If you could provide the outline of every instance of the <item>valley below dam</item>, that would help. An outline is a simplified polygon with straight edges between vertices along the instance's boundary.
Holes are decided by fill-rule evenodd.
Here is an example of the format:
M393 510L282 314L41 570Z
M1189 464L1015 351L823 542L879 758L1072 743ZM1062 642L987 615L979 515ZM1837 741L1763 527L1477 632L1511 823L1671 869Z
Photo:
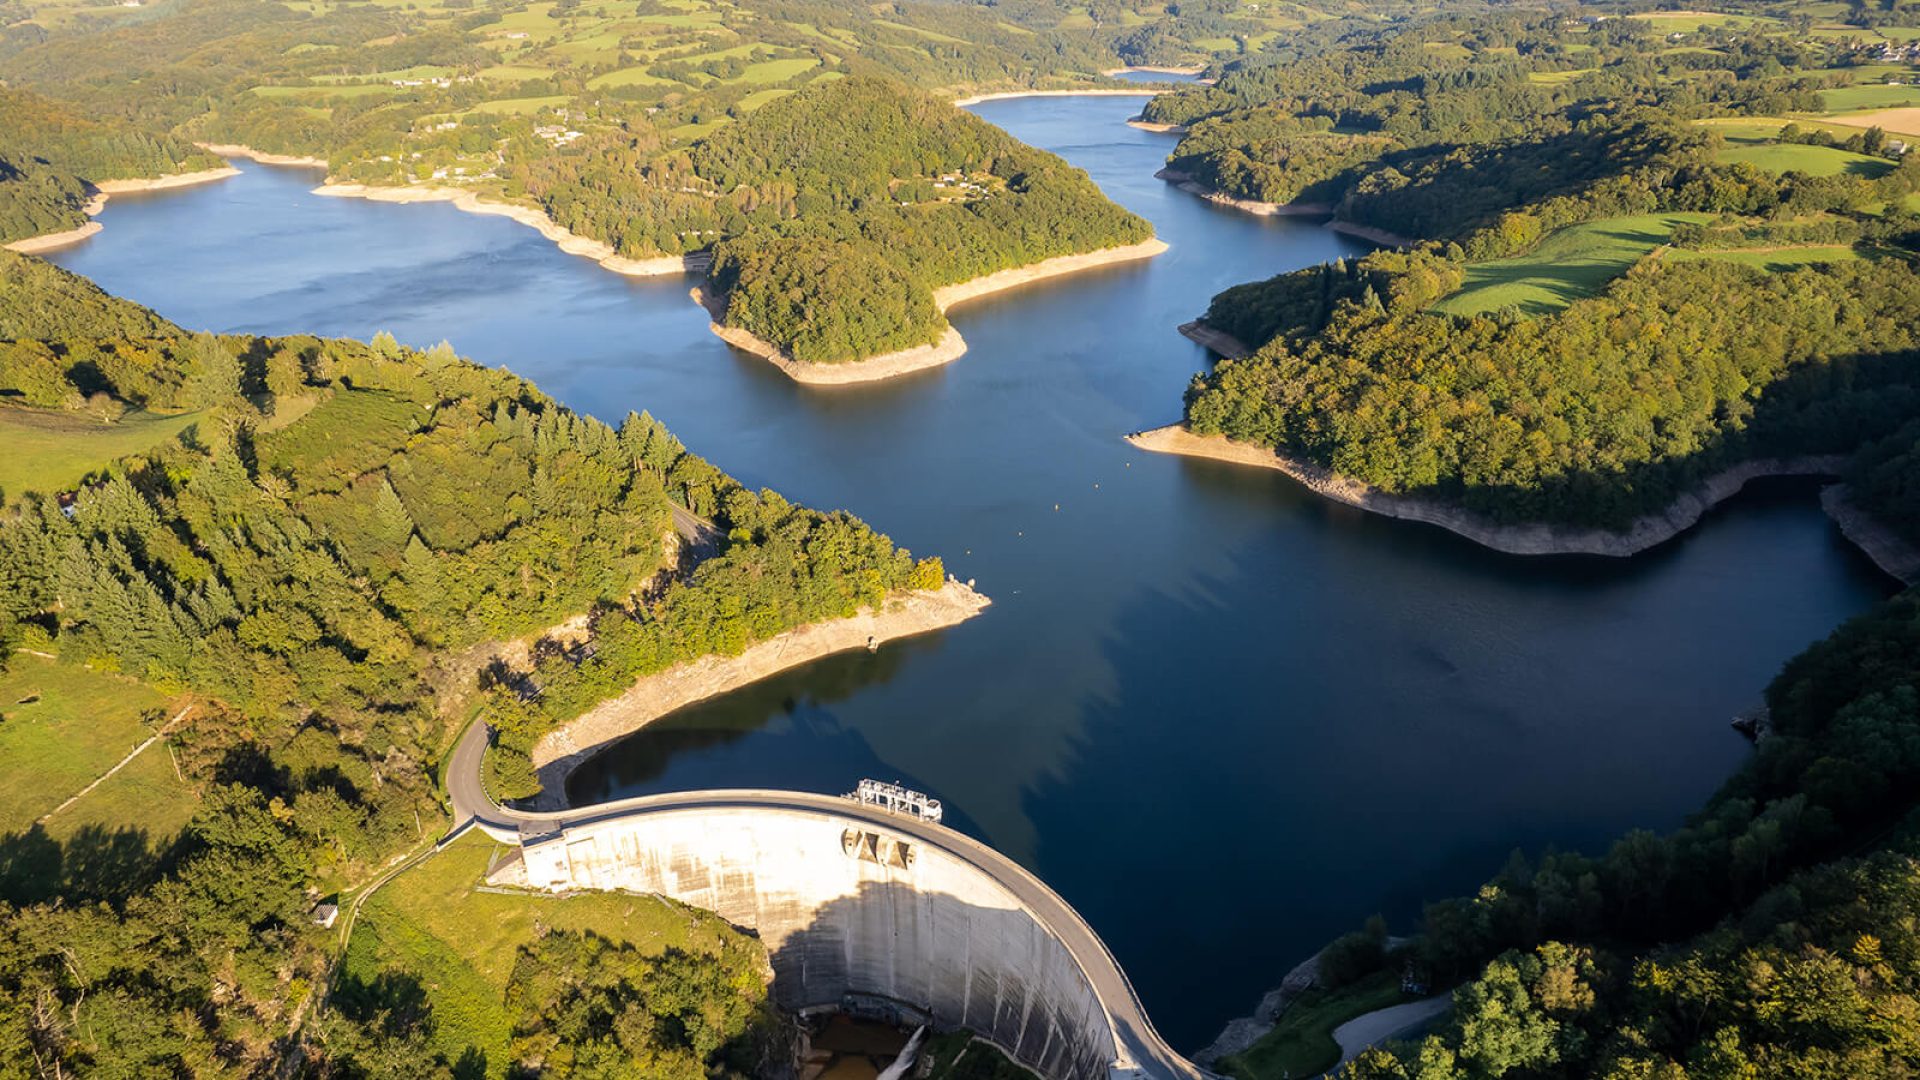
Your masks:
M453 208L313 197L320 171L250 164L219 184L113 197L95 235L47 257L194 330L370 336L382 329L418 347L447 339L464 355L526 375L563 403L616 424L629 411L649 410L698 453L744 481L821 508L844 507L992 597L992 607L956 628L814 663L672 714L582 765L569 784L574 803L682 789L759 786L839 794L864 777L901 781L943 799L948 822L1028 866L1078 909L1114 951L1168 1042L1193 1051L1316 948L1378 911L1407 933L1424 902L1475 889L1517 847L1600 848L1628 828L1670 829L1703 801L1750 750L1726 721L1754 704L1782 662L1894 589L1821 512L1811 480L1758 483L1673 542L1628 560L1500 556L1431 526L1392 521L1318 498L1278 472L1143 453L1121 437L1178 420L1183 389L1208 356L1177 333L1221 288L1366 250L1309 219L1247 216L1154 179L1175 137L1127 127L1145 95L1012 98L973 105L978 115L1088 171L1111 197L1152 221L1169 252L984 297L953 310L968 352L944 367L869 386L808 388L713 336L683 277L627 278L565 253L526 226Z

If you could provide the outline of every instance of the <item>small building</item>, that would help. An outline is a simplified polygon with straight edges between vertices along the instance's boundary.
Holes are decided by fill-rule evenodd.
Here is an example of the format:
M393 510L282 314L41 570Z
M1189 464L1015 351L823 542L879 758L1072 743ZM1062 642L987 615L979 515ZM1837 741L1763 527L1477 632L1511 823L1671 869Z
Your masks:
M337 904L331 903L321 903L312 909L310 917L314 925L323 929L330 929L335 925L339 912Z

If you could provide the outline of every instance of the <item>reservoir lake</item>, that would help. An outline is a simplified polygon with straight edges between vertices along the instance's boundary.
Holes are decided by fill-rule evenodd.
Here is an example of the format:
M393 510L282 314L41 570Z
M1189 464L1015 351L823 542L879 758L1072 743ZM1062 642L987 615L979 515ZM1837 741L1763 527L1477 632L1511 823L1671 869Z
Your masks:
M402 205L310 196L319 172L239 163L243 175L211 185L110 200L98 235L50 258L193 329L369 337L381 329L419 347L449 339L463 355L528 376L561 402L615 424L629 411L650 410L697 452L744 481L819 507L845 507L994 598L984 616L939 634L829 659L671 716L588 763L570 786L575 803L677 789L750 786L845 792L864 776L901 781L944 799L948 822L1023 861L1077 907L1112 947L1168 1041L1194 1051L1316 948L1378 911L1408 933L1423 902L1475 889L1515 847L1599 849L1626 829L1677 826L1750 752L1727 720L1755 704L1780 663L1893 589L1821 513L1805 482L1751 488L1680 539L1633 560L1502 557L1427 526L1383 520L1314 497L1277 472L1145 454L1120 437L1178 419L1182 392L1208 356L1175 332L1224 287L1365 250L1310 220L1254 217L1211 205L1152 178L1175 139L1126 127L1144 95L997 99L975 113L1087 170L1111 197L1151 220L1172 249L1158 258L1048 281L953 308L969 352L949 366L877 386L809 389L713 337L683 278L627 279L560 251L528 227L435 204Z

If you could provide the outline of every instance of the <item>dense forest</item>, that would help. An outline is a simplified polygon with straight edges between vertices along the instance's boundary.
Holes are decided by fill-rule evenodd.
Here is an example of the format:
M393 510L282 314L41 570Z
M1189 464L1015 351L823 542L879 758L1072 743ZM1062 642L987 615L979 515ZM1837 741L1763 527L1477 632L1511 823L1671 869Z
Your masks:
M1847 54L1837 42L1819 46L1771 34L1739 37L1720 49L1674 49L1647 25L1615 18L1596 25L1552 13L1481 15L1460 12L1372 30L1336 24L1296 36L1285 49L1234 65L1217 84L1157 97L1143 110L1144 119L1185 128L1169 168L1228 194L1262 201L1328 204L1347 220L1418 238L1449 238L1477 226L1487 207L1523 205L1570 186L1645 166L1647 150L1607 144L1559 145L1555 140L1644 109L1670 124L1708 115L1771 116L1819 108L1818 89L1847 81L1844 73L1794 74L1796 70L1823 67ZM1472 168L1473 182L1435 194L1423 209L1408 213L1407 185L1420 186L1419 172ZM1490 148L1504 145L1523 160L1487 160ZM1550 186L1534 176L1536 162L1560 173ZM1450 199L1462 196L1472 201L1454 211Z
M671 224L668 252L714 248L713 285L728 298L725 321L749 330L806 362L842 361L934 341L946 327L932 300L933 288L1048 258L1137 242L1151 235L1147 223L1109 202L1084 173L937 99L880 78L856 76L818 84L764 106L683 152L639 168L643 182L610 183L601 151L550 157L525 175L525 191L561 223L586 235L619 237L625 255L661 254L661 229L646 216L657 207ZM630 139L610 160L635 160L648 141Z
M100 470L65 502L52 491L8 491L0 528L0 645L193 694L194 719L168 738L177 766L204 800L186 838L102 881L38 829L0 843L0 1058L103 1074L224 1068L269 1072L330 963L322 940L304 922L311 895L360 879L440 826L433 773L459 722L477 711L506 726L494 774L530 791L522 750L547 726L624 689L636 675L709 652L732 653L770 634L945 578L936 559L916 562L857 520L743 489L642 414L615 429L562 409L515 375L470 365L444 346L422 353L393 343L191 334L35 259L0 253L1 405L193 413L182 436ZM630 1055L653 1045L666 1073L691 1076L747 1023L765 989L755 974L749 999L712 1011L748 984L716 974L676 990L715 1029L606 1027L604 1037ZM493 643L534 633L588 612L592 659L549 659L531 673L491 667L476 691L470 658ZM613 960L562 951L527 958L529 1040L580 1008L537 968L588 962L612 978ZM381 1056L406 1043L385 1012L329 1044L324 1034L300 1053ZM674 503L717 523L719 550L683 558L671 521ZM618 976L641 1001L651 959ZM529 677L546 684L536 709L519 692ZM93 952L76 959L63 943L84 941Z
M83 225L87 182L148 178L220 165L219 160L170 135L156 135L124 121L85 117L76 110L31 92L0 85L0 244Z
M1781 274L1721 262L1648 262L1593 299L1577 301L1557 316L1529 319L1491 315L1460 318L1426 312L1416 291L1403 301L1360 284L1361 299L1343 301L1322 330L1297 345L1280 336L1247 361L1224 361L1191 392L1186 416L1193 430L1277 447L1390 492L1436 494L1507 522L1545 520L1614 527L1663 506L1708 474L1751 457L1849 452L1919 416L1920 276L1901 260L1810 267ZM1365 278L1366 260L1348 269L1352 281Z

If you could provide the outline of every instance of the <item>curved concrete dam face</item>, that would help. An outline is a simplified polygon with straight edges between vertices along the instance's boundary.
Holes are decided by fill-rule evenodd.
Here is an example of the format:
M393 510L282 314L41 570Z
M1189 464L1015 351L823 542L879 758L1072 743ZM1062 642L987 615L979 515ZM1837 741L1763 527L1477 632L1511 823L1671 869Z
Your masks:
M559 833L523 841L521 862L504 867L504 879L548 890L595 889L656 893L706 909L759 934L772 957L774 999L787 1010L829 1007L871 1012L902 1022L926 1021L941 1029L970 1028L1049 1080L1107 1077L1117 1049L1107 1013L1074 956L1010 889L985 871L951 852L874 822L826 812L763 808L716 807L649 811L570 826Z

